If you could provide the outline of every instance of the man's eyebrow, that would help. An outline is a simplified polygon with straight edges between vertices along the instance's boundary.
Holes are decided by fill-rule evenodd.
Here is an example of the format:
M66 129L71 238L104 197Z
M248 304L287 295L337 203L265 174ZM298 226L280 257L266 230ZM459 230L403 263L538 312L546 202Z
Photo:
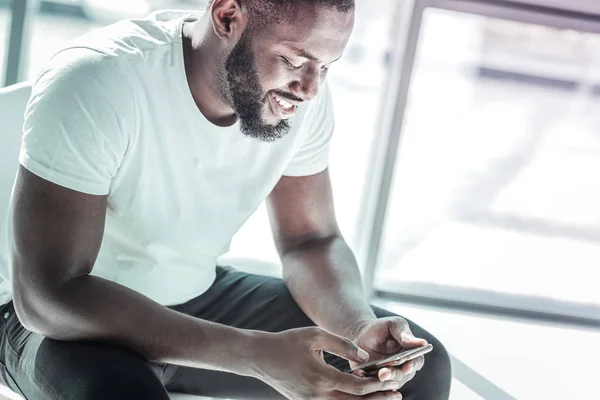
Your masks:
M309 52L303 49L292 48L293 51L299 56L315 62L320 63L321 61L316 57ZM330 62L331 63L332 63L339 60L342 56L341 56L336 59Z

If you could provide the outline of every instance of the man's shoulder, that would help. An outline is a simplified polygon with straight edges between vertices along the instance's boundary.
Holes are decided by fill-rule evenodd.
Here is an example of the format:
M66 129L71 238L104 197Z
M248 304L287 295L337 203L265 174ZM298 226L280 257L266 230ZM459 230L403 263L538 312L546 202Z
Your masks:
M179 31L179 19L166 20L157 18L152 15L146 18L134 20L125 20L87 33L53 55L41 71L34 83L34 91L38 90L44 91L52 87L64 85L70 86L74 90L82 91L94 83L106 89L114 89L117 93L129 87L136 70L142 71L148 69L152 63L152 57L160 62L165 62L164 51L171 51L170 45L181 43Z
M116 113L124 115L132 112L134 100L130 80L130 74L126 69L126 64L114 57L108 57L92 49L73 47L59 52L49 61L33 82L31 95L26 112L25 130L39 129L40 126L49 131L54 124L58 128L54 130L69 129L75 126L79 129L84 129L86 121L97 126L108 124Z
M107 56L95 49L86 47L72 46L56 53L47 63L38 75L33 84L33 95L45 95L52 92L63 92L67 94L71 92L83 93L93 86L101 87L105 90L111 88L118 88L127 83L128 78L124 72L125 64L115 57Z
M105 65L109 68L113 68L119 64L135 67L137 62L141 65L147 62L148 57L151 57L152 51L181 43L180 25L183 18L173 14L165 15L154 13L145 18L125 20L88 32L54 54L49 64L55 64L75 62L85 64L89 66L94 64L98 69ZM58 58L58 62L52 62Z

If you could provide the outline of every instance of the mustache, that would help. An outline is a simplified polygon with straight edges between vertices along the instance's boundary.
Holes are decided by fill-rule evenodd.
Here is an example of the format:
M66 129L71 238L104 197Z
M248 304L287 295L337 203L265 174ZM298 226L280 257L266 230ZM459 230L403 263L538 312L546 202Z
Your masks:
M283 99L286 99L294 102L298 102L299 103L304 102L304 100L298 97L288 93L279 91L272 91L272 93Z

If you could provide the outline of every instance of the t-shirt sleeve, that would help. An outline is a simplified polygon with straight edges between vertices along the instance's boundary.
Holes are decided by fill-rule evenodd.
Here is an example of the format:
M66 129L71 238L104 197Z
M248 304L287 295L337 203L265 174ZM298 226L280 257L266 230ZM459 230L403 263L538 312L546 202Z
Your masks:
M25 115L22 146L19 159L22 166L41 178L72 190L95 195L109 194L111 181L118 171L128 147L128 120L134 115L128 82L113 60L90 49L69 49L55 55L48 65L40 74L35 81Z
M327 83L325 83L313 106L314 108L307 118L308 128L304 141L288 165L284 173L285 176L307 176L316 174L322 172L328 167L329 161L329 150L334 127L333 103L330 89Z

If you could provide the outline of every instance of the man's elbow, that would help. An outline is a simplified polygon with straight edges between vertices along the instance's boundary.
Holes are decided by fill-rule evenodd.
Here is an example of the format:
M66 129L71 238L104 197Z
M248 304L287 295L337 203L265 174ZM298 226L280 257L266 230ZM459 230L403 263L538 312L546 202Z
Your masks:
M22 326L29 331L40 334L47 337L56 338L55 330L53 324L53 318L49 318L50 312L47 307L50 303L50 299L40 293L36 293L32 290L21 285L17 285L13 284L13 305L18 318Z

